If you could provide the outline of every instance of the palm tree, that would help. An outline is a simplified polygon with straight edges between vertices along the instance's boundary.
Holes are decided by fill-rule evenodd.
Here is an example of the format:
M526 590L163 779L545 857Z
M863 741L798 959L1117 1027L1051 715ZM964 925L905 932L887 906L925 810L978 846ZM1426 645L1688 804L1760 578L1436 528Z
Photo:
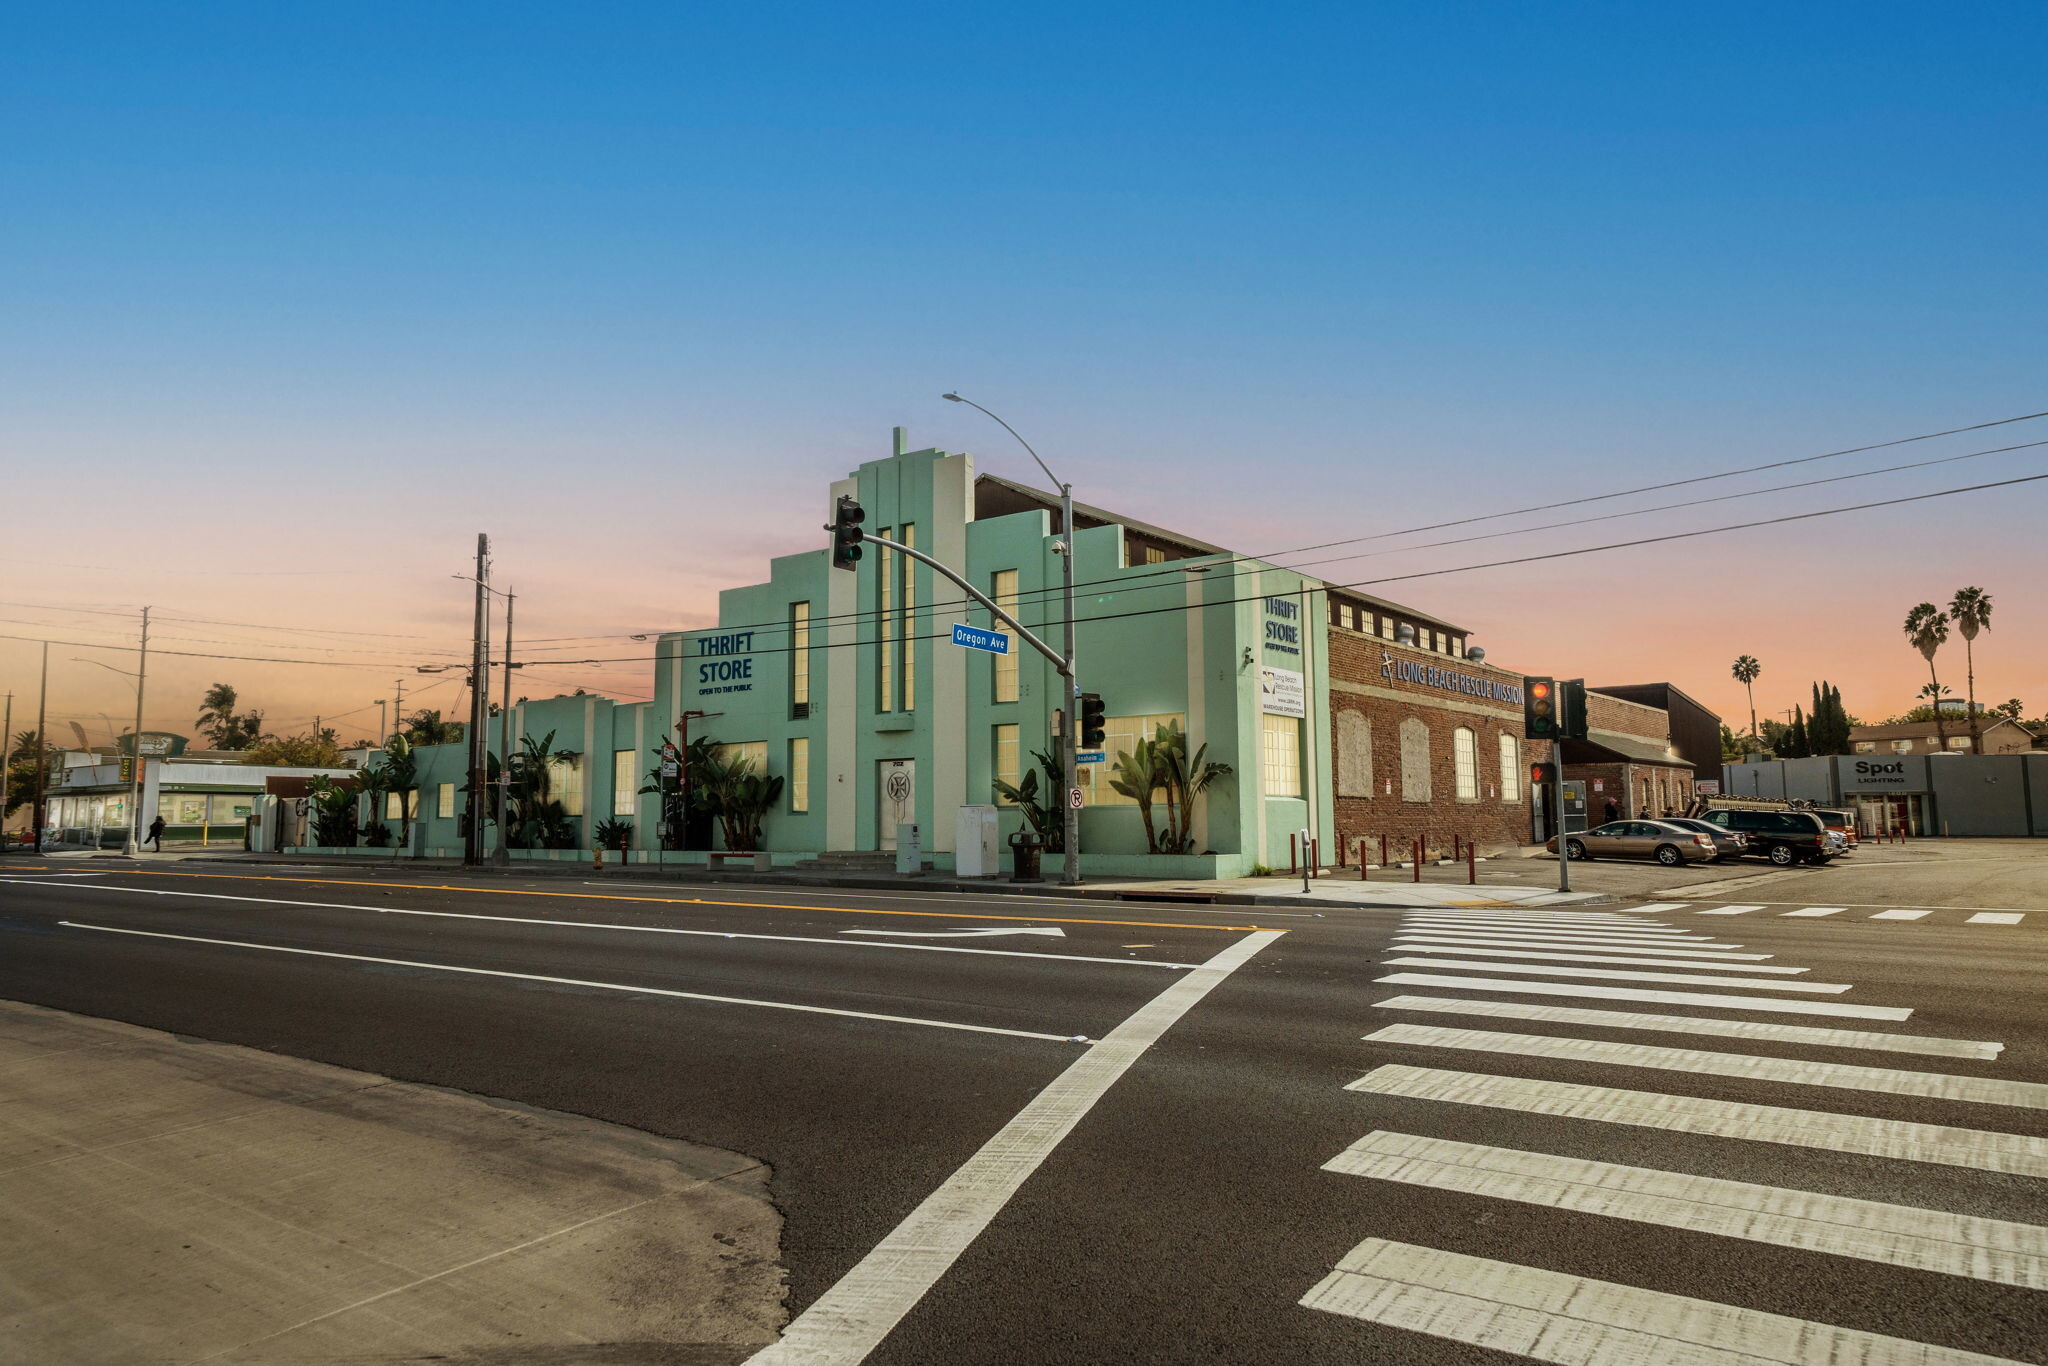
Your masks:
M240 719L236 713L238 698L237 690L229 684L217 682L208 688L202 698L202 707L194 725L213 740L216 748L229 748L240 733Z
M1981 754L1981 731L1974 696L1974 664L1972 643L1980 630L1987 629L1992 608L1992 599L1980 588L1972 586L1961 589L1955 593L1949 606L1949 615L1965 642L1967 677L1966 694L1972 753Z
M1931 602L1923 602L1912 609L1905 620L1903 629L1913 647L1924 656L1929 668L1935 723L1941 749L1946 752L1947 740L1944 713L1940 705L1941 687L1934 666L1935 653L1948 637L1948 617Z
M1761 665L1754 657L1744 654L1735 661L1732 670L1732 676L1744 685L1748 695L1751 724L1751 735L1753 740L1759 739L1753 692L1753 683L1761 672Z

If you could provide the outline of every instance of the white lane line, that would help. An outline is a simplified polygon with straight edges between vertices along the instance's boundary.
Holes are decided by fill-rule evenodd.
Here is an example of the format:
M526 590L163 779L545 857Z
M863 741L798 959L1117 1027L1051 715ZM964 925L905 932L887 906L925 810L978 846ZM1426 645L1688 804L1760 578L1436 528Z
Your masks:
M1685 902L1671 903L1662 902L1627 908L1630 914L1638 914L1657 913L1684 909L1692 903Z
M2036 1289L2048 1288L2048 1230L2039 1226L1738 1181L1381 1131L1371 1133L1323 1166L1326 1171L1572 1211Z
M1847 1366L2019 1366L2009 1360L1478 1257L1371 1238L1361 1243L1299 1302L1304 1306L1417 1333L1565 1366L1708 1366Z
M1408 952L1456 954L1469 958L1497 958L1551 962L1675 967L1728 972L1742 971L1782 975L1798 975L1811 970L1803 967L1772 966L1753 961L1767 955L1736 955L1750 961L1730 962L1703 961L1703 956L1694 956L1679 962L1654 957L1623 954L1537 951L1520 946L1509 948L1482 947L1466 943L1404 936L1396 940L1397 951Z
M1797 918L1804 917L1813 918L1830 916L1842 913L1847 908L1839 906L1808 906L1803 908L1781 913L1781 917L1788 917Z
M780 1341L747 1358L750 1366L848 1366L863 1360L966 1250L1024 1182L1110 1088L1180 1018L1283 931L1253 931L1178 980L1112 1030L1057 1077L845 1275L787 1326Z
M1733 945L1718 948L1690 945L1680 948L1632 943L1610 944L1568 939L1529 939L1446 931L1403 930L1396 933L1395 940L1401 942L1426 940L1436 944L1462 945L1469 944L1498 948L1528 948L1534 950L1563 950L1641 954L1668 959L1719 959L1767 961L1776 955L1733 952Z
M1851 984L1776 981L1768 978L1723 978L1682 973L1655 973L1630 970L1561 967L1535 964L1468 961L1453 959L1397 957L1381 960L1383 965L1440 969L1466 969L1491 972L1511 971L1539 975L1675 984L1728 986L1819 994L1839 994L1851 990Z
M1796 1085L1827 1087L2048 1110L2048 1084L1707 1051L1573 1038L1538 1036L1397 1023L1365 1036L1363 1041L1470 1050L1616 1066L1657 1069Z
M1890 909L1878 913L1868 918L1875 920L1897 920L1910 921L1925 918L1933 913L1929 910Z
M1731 904L1712 909L1696 912L1703 915L1730 916L1745 914L1763 909L1762 904Z
M458 919L565 928L592 929L724 939L738 939L819 944L843 948L908 949L929 952L962 953L1050 960L1186 969L1197 965L1177 962L951 946L870 942L865 940L690 929L605 922L589 922L531 917L421 910L396 907L254 897L212 893L164 890L112 884L78 889L338 910L366 911L379 914ZM1008 930L987 933L1014 933Z
M1374 980L1384 983L1518 994L1629 1001L1670 1005L1901 1021L1910 1017L1913 1009L1710 993L1676 992L1585 984L1539 982L1420 973L1394 973Z
M1889 1051L1995 1061L2005 1045L1998 1042L1962 1040L1751 1021L1727 1020L1485 1000L1464 1000L1404 995L1371 1003L1376 1008L1584 1025L1597 1027L1751 1039L1816 1046Z
M1999 924L2008 925L2022 923L2023 913L1984 912L1969 915L1964 923L1977 924Z
M59 921L61 926L101 932L411 968L450 973L522 980L722 1004L749 1006L1062 1042L1082 1041L1077 1037L932 1019L867 1012L760 999L734 997L645 986L615 983L299 948L276 945Z
M1593 1086L1425 1068L1385 1066L1346 1086L1350 1090L1703 1135L1860 1154L2031 1176L2048 1176L2048 1139L1997 1132Z

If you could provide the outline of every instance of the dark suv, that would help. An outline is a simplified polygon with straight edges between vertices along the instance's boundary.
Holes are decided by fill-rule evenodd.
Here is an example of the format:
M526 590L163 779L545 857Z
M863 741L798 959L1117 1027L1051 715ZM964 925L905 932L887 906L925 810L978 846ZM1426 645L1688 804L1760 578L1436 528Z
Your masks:
M1837 852L1838 842L1818 817L1809 812L1781 810L1735 810L1720 809L1707 811L1701 818L1719 827L1742 833L1748 837L1747 854L1766 858L1776 866L1787 867L1802 863L1818 865L1828 862Z

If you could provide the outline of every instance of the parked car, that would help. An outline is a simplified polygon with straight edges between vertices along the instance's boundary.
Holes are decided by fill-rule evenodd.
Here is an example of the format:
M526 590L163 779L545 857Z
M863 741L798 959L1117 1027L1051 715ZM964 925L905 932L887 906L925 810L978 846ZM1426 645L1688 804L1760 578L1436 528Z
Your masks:
M1837 809L1816 809L1811 813L1820 818L1825 826L1843 836L1847 851L1853 851L1860 842L1858 826L1853 812Z
M1587 860L1600 857L1653 859L1666 866L1677 867L1688 863L1712 861L1720 850L1713 835L1683 828L1672 822L1637 820L1611 822L1565 838L1565 856L1572 860ZM1554 853L1558 847L1555 837L1546 846Z
M1716 809L1706 812L1702 818L1709 823L1747 835L1749 855L1763 857L1780 868L1802 864L1821 865L1845 850L1847 842L1839 833L1828 829L1819 816L1809 811Z
M1699 819L1688 817L1670 817L1661 822L1708 835L1717 845L1716 862L1726 862L1742 857L1748 850L1748 836L1742 832Z

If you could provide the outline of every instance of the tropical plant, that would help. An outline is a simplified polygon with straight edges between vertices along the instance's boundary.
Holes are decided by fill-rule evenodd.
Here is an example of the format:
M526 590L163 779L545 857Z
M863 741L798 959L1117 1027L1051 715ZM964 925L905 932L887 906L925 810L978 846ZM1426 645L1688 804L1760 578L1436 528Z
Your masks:
M1748 696L1752 738L1759 737L1753 690L1754 681L1761 675L1761 665L1754 657L1744 654L1737 658L1732 667L1732 676L1744 685Z
M1966 701L1972 753L1982 754L1981 726L1975 701L1973 642L1979 631L1988 629L1992 608L1992 598L1980 588L1972 586L1960 589L1953 596L1947 613L1966 644Z
M507 845L511 848L575 849L579 835L574 820L553 793L553 764L578 758L577 753L552 749L555 732L551 731L537 741L530 735L520 736L520 749L502 769L506 798Z
M338 782L324 775L316 775L308 785L315 845L331 847L344 847L354 845L357 835L356 797L359 791L356 778Z
M433 709L422 709L400 720L398 735L414 746L461 743L466 729L462 722L444 719L441 711Z
M10 814L21 806L33 803L36 791L39 762L48 774L60 771L59 751L53 746L39 746L35 729L26 729L16 734L7 759L6 806L1 815Z
M1155 853L1165 852L1155 827L1153 812L1154 795L1165 787L1164 756L1152 740L1140 738L1131 749L1119 752L1110 770L1109 786L1116 792L1132 799L1138 808L1147 840L1148 852ZM1159 728L1162 739L1167 729L1163 726Z
M1177 724L1161 728L1154 747L1160 750L1167 796L1168 824L1160 842L1167 852L1186 853L1192 851L1196 804L1216 781L1233 771L1228 764L1206 760L1206 742L1191 754L1187 751L1187 737Z
M663 766L667 759L666 750L674 742L664 733L662 744L650 751L656 763L644 774L645 782L638 790L639 795L657 795L661 797L661 848L675 850L688 848L689 838L688 777L713 756L716 742L702 736L679 752L675 773L664 775Z
M388 790L399 794L400 845L409 845L410 831L417 794L417 758L411 746L402 734L393 737L386 751L386 760L383 771Z
M367 798L367 821L362 828L364 843L381 845L385 841L371 838L374 831L381 830L389 831L381 822L380 798L391 789L390 773L386 764L366 764L354 777L354 792Z
M2012 698L1991 709L1991 714L2004 717L2017 722L2023 720L2024 706L2020 699Z
M1912 646L1926 660L1930 673L1930 686L1922 692L1935 707L1934 719L1941 748L1947 750L1946 722L1938 701L1943 692L1934 665L1935 652L1946 642L1949 632L1948 617L1931 602L1922 602L1909 611L1902 628Z
M623 854L630 848L635 824L629 820L607 818L597 822L593 837L598 849L614 849Z
M216 682L203 693L200 712L195 724L217 749L232 750L246 749L261 739L263 714L260 710L237 714L238 695L236 689L225 683Z
M323 728L321 735L267 736L242 753L241 762L245 764L287 767L343 767L343 759L332 730Z
M1056 805L1057 795L1063 787L1063 767L1056 756L1042 751L1034 751L1032 756L1038 767L1024 773L1018 783L1012 784L997 778L992 784L998 796L1016 806L1029 828L1038 836L1045 853L1064 853L1064 812Z
M784 777L761 774L751 759L736 754L729 757L719 752L718 746L708 745L700 752L694 743L690 757L694 762L689 774L689 804L714 816L718 820L728 851L748 852L760 849L762 817L775 806L785 786Z

